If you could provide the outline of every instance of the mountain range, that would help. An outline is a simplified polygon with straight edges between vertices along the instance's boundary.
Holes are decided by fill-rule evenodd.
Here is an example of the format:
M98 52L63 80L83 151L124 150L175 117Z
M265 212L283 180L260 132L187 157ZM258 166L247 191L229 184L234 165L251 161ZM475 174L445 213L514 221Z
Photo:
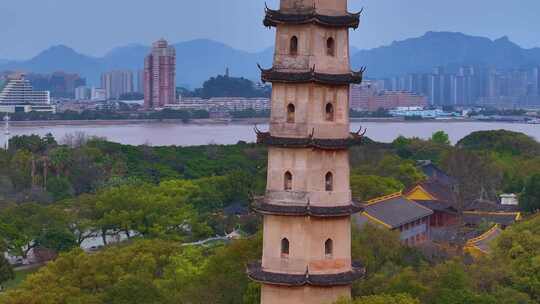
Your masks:
M492 66L498 68L515 68L531 65L540 65L540 48L525 49L512 42L506 37L494 40L452 32L428 32L422 36L394 42L389 45L367 50L351 49L351 64L355 70L363 66L367 67L367 77L379 78L411 73L431 71L433 67L440 66L454 68L464 65L473 65ZM265 67L270 67L272 62L273 47L267 48L259 52L248 52L235 49L225 44L209 40L202 39L174 44L177 52L177 84L193 88L198 87L209 77L224 73L225 69L230 68L232 76L240 76L255 80L259 79L258 63ZM39 73L48 73L61 70L68 72L75 72L87 78L90 84L99 85L100 73L116 69L126 69L137 70L143 67L144 57L151 49L147 46L132 44L114 49L102 57L94 57L81 54L66 46L53 46L27 61L12 61L0 60L0 70L20 70Z

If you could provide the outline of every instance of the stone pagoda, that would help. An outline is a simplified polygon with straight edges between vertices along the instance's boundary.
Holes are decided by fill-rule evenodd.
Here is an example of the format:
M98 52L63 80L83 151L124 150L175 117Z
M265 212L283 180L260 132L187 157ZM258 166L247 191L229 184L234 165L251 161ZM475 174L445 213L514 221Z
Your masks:
M331 303L342 297L350 297L351 283L364 275L364 268L351 262L351 215L362 209L352 200L349 181L349 147L360 143L362 138L360 132L350 134L349 117L349 85L361 83L363 71L351 72L349 58L349 28L356 29L359 25L360 14L347 13L347 0L281 0L279 10L266 9L265 26L277 28L273 68L262 70L262 81L273 83L270 129L267 133L257 130L258 143L268 145L268 170L266 195L255 200L254 209L264 216L263 261L248 265L248 273L251 279L262 284L261 304Z

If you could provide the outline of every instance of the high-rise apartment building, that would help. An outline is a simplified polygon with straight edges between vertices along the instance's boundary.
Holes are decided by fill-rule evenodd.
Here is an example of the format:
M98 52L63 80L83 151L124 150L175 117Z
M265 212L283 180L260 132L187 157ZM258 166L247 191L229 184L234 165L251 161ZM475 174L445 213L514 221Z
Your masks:
M146 109L160 108L168 104L172 104L176 102L176 53L174 47L168 45L167 40L161 39L153 44L152 52L145 58L144 73L144 90L145 100L144 104Z
M101 88L105 89L106 93L106 97L108 100L115 99L119 99L123 94L130 93L134 92L133 71L110 71L112 72L103 73L101 77Z
M144 84L145 86L144 70L137 70L137 83L136 92L144 94Z
M75 89L75 99L78 100L90 100L91 94L91 89L85 86L80 86Z

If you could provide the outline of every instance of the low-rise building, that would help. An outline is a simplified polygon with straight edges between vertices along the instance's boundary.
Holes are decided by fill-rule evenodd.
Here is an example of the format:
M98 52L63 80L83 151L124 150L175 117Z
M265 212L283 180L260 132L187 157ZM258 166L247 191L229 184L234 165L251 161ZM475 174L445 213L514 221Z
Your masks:
M210 112L219 112L223 113L227 112L242 111L250 109L257 111L270 110L270 98L260 98L228 97L215 97L206 99L195 97L181 97L178 103L174 104L168 104L164 106L165 109L186 110L204 110Z
M433 211L403 196L401 192L368 201L364 206L364 211L355 216L356 223L361 226L367 223L370 223L384 227L393 231L399 231L401 240L404 244L413 246L422 244L430 239L430 218L433 214Z
M400 107L424 107L428 106L428 101L426 97L409 91L395 91L379 90L379 86L377 82L373 81L366 81L359 85L352 85L350 91L350 99L351 109L358 111L375 111L379 109L385 109L387 110Z

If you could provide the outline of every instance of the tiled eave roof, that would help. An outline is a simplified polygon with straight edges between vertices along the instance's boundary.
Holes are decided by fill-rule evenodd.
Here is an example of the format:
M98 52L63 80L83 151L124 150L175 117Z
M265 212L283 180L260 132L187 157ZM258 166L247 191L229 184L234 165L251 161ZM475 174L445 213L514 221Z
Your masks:
M297 205L272 204L267 202L262 198L256 198L254 204L253 208L256 212L267 215L299 216L328 217L345 217L363 211L362 206L355 202L351 202L349 205L328 207L315 206L308 204L303 206Z
M466 224L475 225L481 224L483 222L489 222L498 224L508 226L513 224L521 219L521 214L518 212L481 212L465 211L463 214L463 220Z
M262 267L260 262L248 264L247 271L248 275L252 280L260 283L283 286L298 287L307 285L320 287L341 286L349 285L361 278L365 275L365 268L361 265L357 263L353 263L352 270L347 272L334 274L311 274L308 269L305 274L298 274L276 273L265 271Z
M269 82L276 83L315 83L331 85L339 85L360 84L362 81L365 68L362 68L359 72L351 71L350 73L340 74L328 74L315 72L314 68L308 71L290 72L292 71L279 71L273 68L269 69L263 69L259 66L261 70L261 79L263 83Z
M285 148L315 148L325 150L343 150L353 146L362 144L364 134L356 133L351 133L348 138L336 139L323 139L315 138L312 136L304 138L289 138L272 136L269 132L261 132L256 129L257 137L257 143L260 144Z
M364 211L362 215L391 229L395 229L405 224L413 222L433 214L432 210L406 198L400 193L397 193L385 196L369 201L364 207Z
M359 28L361 12L357 13L348 13L344 15L338 16L323 15L319 14L313 10L306 13L285 13L279 10L272 10L266 7L265 14L265 18L263 24L268 27L274 27L280 24L290 24L294 25L309 24L315 24L328 27L344 27L356 29Z

